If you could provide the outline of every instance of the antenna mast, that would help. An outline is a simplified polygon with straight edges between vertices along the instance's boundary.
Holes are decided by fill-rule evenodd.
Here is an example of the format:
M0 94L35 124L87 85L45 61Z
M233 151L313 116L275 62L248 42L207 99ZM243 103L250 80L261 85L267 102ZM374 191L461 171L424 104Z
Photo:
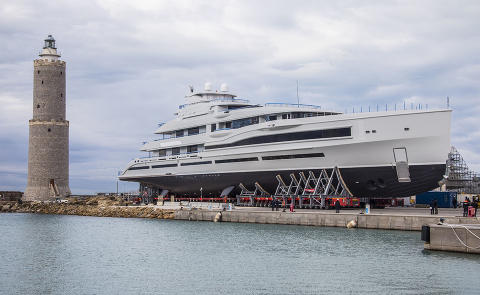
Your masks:
M298 79L297 81L297 106L299 109L299 101L298 86Z

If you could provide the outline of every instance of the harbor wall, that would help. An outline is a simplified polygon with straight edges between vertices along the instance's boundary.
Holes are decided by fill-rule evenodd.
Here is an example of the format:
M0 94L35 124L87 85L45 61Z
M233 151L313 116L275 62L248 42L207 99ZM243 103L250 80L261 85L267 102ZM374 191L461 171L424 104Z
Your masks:
M349 222L353 220L357 222L357 228L421 231L423 225L435 224L439 221L439 217L427 216L409 216L391 215L369 214L327 213L308 213L286 212L254 212L242 211L194 210L175 210L175 219L180 220L203 221L214 221L216 214L222 212L221 222L255 223L268 224L306 225L315 226L338 227L346 227ZM444 217L445 222L453 224L480 224L479 218L456 217Z
M480 254L480 232L480 226L469 225L464 227L443 225L430 225L430 242L424 244L424 249L470 253L475 253Z

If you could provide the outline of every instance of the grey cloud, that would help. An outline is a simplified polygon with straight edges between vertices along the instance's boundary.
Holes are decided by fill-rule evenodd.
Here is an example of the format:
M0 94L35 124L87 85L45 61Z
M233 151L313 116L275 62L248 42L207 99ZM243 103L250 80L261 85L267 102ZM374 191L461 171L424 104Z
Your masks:
M138 150L143 142L158 138L153 133L158 124L172 119L191 83L199 90L208 80L216 87L228 82L232 92L253 103L280 102L296 103L296 84L298 79L300 103L313 104L337 111L384 108L387 103L390 108L419 103L430 108L446 106L446 96L451 96L452 118L452 143L461 151L470 167L480 168L478 103L480 67L478 34L480 5L475 1L425 1L421 2L343 1L328 3L321 1L181 1L177 2L165 1L117 3L99 1L73 2L19 1L12 4L0 4L0 38L5 41L0 51L0 141L2 145L0 189L25 190L28 141L28 121L32 115L32 79L33 63L42 47L45 36L52 33L67 65L67 118L70 122L70 186L74 194L115 190L117 173L132 157L143 155Z

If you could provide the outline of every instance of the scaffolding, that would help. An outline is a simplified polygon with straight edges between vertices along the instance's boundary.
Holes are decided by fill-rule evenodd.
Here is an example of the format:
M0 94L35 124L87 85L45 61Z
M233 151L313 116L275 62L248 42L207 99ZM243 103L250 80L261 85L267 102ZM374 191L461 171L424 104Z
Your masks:
M449 158L447 162L447 174L448 178L446 182L446 191L455 191L459 193L474 194L480 194L480 178L476 172L469 170L468 166L456 148L452 146L449 154Z
M237 197L237 205L242 206L269 206L270 202L275 201L282 203L282 207L287 207L292 205L296 208L330 208L334 199L341 199L345 206L358 206L358 198L355 205L351 193L346 186L342 178L338 167L334 167L330 175L324 168L318 177L310 170L307 178L303 172L299 172L299 178L296 177L294 173L290 173L290 182L285 182L280 174L276 176L278 185L274 195L271 195L267 192L256 182L254 191L248 190L241 182L239 186L242 191Z

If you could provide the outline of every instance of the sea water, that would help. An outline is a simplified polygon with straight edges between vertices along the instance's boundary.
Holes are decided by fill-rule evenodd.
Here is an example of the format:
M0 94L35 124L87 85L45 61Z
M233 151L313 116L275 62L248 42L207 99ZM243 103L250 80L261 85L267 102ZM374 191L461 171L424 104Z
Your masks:
M480 255L429 251L424 250L419 232L395 231L282 225L226 223L146 219L131 219L35 214L1 213L0 221L0 294L7 294L480 294Z

